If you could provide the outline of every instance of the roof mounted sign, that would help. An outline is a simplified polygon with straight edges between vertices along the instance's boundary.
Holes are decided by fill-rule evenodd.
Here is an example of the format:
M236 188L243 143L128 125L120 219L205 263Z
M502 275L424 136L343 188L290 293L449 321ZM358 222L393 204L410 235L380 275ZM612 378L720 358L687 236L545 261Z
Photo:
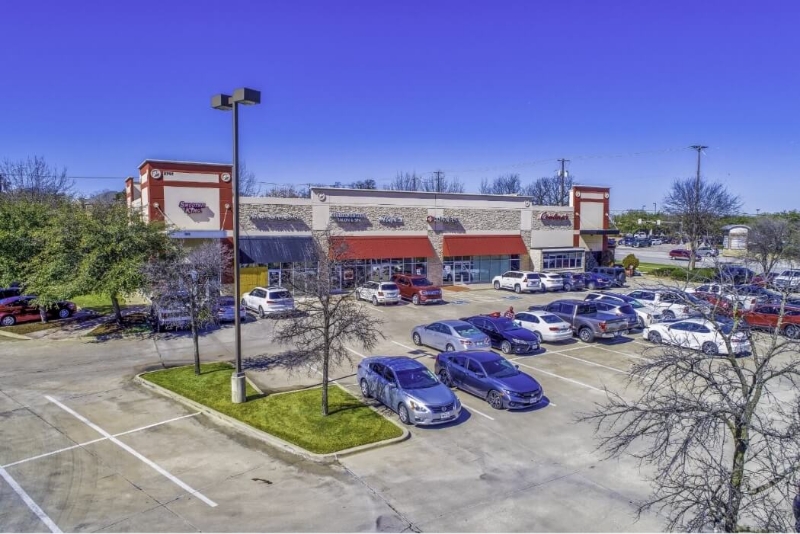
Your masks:
M180 201L178 205L185 213L189 214L200 213L207 207L206 203L202 202L190 202Z

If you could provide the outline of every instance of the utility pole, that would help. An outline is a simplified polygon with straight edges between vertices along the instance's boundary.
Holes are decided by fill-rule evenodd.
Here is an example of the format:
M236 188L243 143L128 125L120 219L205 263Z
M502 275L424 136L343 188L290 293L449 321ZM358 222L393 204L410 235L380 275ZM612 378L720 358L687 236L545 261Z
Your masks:
M692 241L690 244L691 255L690 262L690 268L693 269L695 261L694 253L698 244L696 242L698 235L698 230L697 225L698 221L701 202L700 197L700 181L701 159L702 151L709 147L702 145L692 145L691 148L697 151L697 168L695 184L695 191L694 206L692 206L693 219L692 223L693 227L693 232Z
M564 201L565 195L565 179L566 175L565 164L570 161L566 159L562 158L557 160L561 163L560 180L560 186L559 205L567 205Z
M441 192L441 185L442 184L441 180L444 173L440 170L436 170L438 171L434 171L435 177L436 175L435 182L435 189L436 193Z

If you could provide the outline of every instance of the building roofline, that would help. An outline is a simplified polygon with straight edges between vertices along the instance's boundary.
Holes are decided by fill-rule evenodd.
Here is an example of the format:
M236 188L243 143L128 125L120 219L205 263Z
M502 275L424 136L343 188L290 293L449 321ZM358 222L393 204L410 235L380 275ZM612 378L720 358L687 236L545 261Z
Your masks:
M366 195L378 193L379 194L421 195L419 196L462 198L466 197L491 199L496 200L518 200L520 201L531 200L531 197L522 195L485 194L479 193L461 193L439 192L378 189L340 188L334 187L315 187L311 186L310 190L328 193L345 192Z
M230 167L233 165L229 163L203 162L187 161L174 160L154 159L145 159L138 167L140 170L146 163L162 163L183 164L200 165L213 166L226 167Z

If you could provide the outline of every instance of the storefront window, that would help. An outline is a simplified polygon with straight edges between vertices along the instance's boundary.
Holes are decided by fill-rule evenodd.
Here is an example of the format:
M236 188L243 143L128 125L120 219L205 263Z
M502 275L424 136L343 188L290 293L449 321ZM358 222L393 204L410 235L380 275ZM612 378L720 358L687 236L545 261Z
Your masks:
M543 270L581 269L583 268L584 250L569 252L543 252Z
M459 256L445 257L443 264L443 284L466 283L488 283L496 276L512 269L514 264L519 269L519 256L497 255L493 256Z

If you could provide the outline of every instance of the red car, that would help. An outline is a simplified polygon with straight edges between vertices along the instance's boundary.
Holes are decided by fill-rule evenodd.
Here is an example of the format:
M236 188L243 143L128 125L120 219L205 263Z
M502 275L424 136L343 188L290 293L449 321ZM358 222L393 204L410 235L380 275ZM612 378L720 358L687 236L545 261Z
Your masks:
M719 293L695 291L693 295L713 305L712 314L718 314L726 316L732 316L736 307L733 300ZM737 309L737 314L740 312Z
M0 326L11 326L19 322L34 321L41 320L39 305L31 303L37 298L31 295L10 297L0 300ZM78 309L74 303L66 301L58 302L47 308L46 314L48 318L56 318L65 319L74 313Z
M420 275L400 274L394 274L391 279L399 288L401 298L411 300L414 305L442 302L442 292L441 288L435 285L424 276Z
M750 327L773 329L777 327L780 316L780 304L767 304L758 306L751 310L743 313L743 318ZM787 338L796 339L800 338L800 308L794 307L785 307L783 316L781 322L781 331Z
M689 260L691 257L691 251L686 249L674 249L669 252L669 257L672 259L684 259ZM696 260L702 258L696 257Z
M754 277L750 282L752 285L756 285L760 287L769 288L773 287L774 280L778 275L780 273L771 272L767 273L760 274Z

